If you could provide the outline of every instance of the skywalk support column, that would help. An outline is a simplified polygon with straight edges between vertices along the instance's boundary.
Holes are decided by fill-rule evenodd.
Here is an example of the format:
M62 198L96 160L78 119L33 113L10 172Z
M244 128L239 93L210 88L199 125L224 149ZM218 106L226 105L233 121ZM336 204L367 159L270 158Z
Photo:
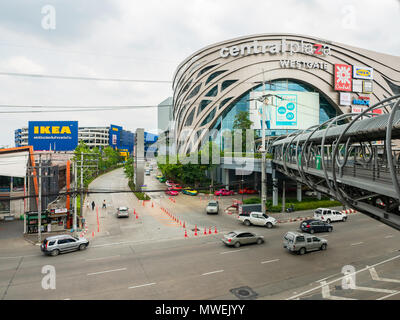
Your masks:
M297 183L297 201L300 202L302 201L302 185L301 183Z
M273 194L272 198L273 202L272 204L273 206L277 206L278 204L278 179L276 177L276 171L273 167L272 172L273 190Z

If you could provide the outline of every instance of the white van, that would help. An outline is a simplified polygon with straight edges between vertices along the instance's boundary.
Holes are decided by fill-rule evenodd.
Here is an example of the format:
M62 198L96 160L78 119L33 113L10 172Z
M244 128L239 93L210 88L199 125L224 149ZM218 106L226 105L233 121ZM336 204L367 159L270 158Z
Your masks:
M341 221L345 222L347 219L347 215L342 213L342 212L330 209L324 208L318 208L314 213L314 218L318 220L325 221L329 223L337 221Z

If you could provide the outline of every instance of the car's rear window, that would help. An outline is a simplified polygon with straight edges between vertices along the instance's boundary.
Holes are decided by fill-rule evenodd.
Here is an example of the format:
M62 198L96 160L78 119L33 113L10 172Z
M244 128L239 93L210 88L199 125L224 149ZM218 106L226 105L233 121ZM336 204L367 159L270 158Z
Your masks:
M49 241L48 245L50 246L54 245L56 241L54 239L53 241Z
M226 235L229 237L235 237L236 235L236 233L235 232L231 232Z
M217 206L217 203L212 203L214 202L210 203L209 202L208 206Z
M323 212L321 210L317 210L316 209L315 214L321 214Z
M296 238L296 242L304 242L305 240L304 236L297 236Z
M292 243L294 238L293 235L289 234L286 234L284 237L284 239L291 243Z

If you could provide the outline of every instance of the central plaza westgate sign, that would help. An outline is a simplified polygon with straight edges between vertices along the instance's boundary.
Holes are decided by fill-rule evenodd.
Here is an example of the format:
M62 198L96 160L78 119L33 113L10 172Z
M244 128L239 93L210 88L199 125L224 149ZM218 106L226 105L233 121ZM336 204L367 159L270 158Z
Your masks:
M298 53L309 55L326 56L331 54L331 47L325 44L313 43L307 43L302 40L300 41L292 41L288 42L284 39L282 39L281 42L275 43L259 43L256 39L250 44L245 44L228 47L224 47L220 49L220 57L225 58L230 56L234 57L269 53L272 54L280 54L287 53L291 55Z

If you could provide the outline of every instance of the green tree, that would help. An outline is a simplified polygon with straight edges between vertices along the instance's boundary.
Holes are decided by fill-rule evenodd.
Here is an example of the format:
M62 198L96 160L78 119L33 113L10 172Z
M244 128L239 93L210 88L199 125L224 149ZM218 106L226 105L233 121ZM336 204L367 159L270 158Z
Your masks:
M246 152L246 132L247 130L251 130L251 126L253 125L253 120L252 122L249 118L249 112L247 111L239 111L235 116L235 117L233 125L233 130L238 129L242 130L242 152ZM234 146L234 136L233 134L232 140ZM253 146L249 146L252 147L248 149L253 149Z

